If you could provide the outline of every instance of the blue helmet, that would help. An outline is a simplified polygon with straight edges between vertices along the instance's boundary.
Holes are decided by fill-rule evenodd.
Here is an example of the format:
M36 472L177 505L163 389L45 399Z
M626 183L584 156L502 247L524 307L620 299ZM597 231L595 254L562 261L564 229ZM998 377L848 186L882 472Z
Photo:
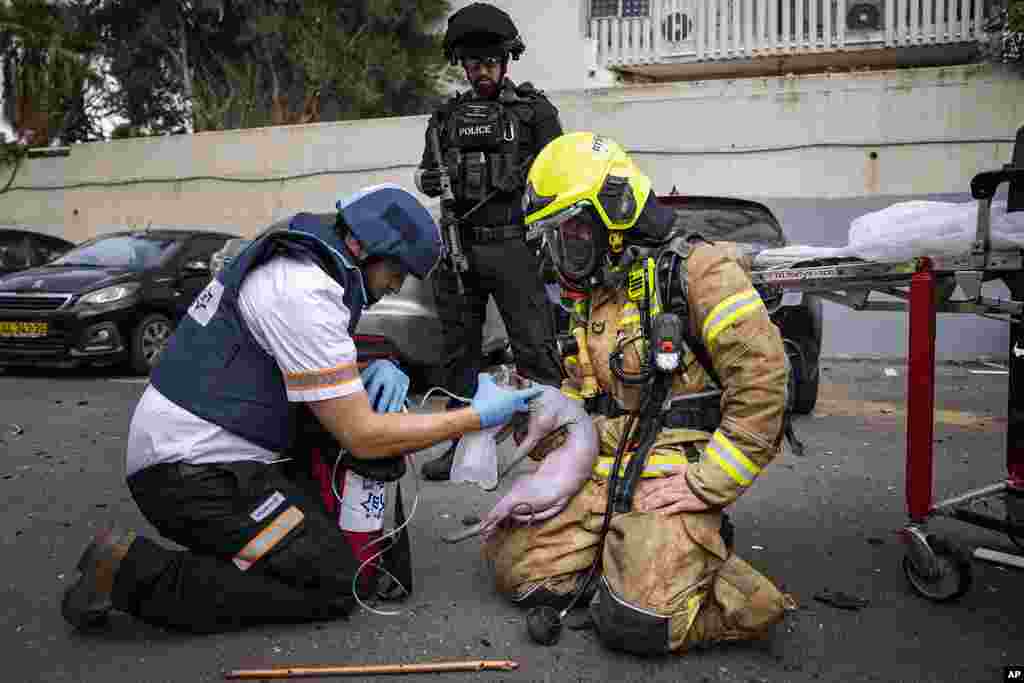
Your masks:
M368 256L397 258L409 272L421 280L426 278L441 258L442 245L439 227L429 212L412 193L395 184L386 183L365 188L346 198L338 201L336 206L356 239L360 242Z

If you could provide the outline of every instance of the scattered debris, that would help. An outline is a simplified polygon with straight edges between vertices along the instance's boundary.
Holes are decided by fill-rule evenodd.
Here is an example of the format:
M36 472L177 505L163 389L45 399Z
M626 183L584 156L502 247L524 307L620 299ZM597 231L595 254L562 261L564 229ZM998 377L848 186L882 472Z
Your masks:
M462 518L462 524L465 526L471 526L480 523L481 519L476 515L472 514L468 514Z
M17 439L24 435L25 429L21 426L17 424L11 423L5 433L5 435L13 439Z
M880 538L874 537L869 537L866 539L868 544L872 545L877 546L885 544L885 540Z
M565 625L569 630L577 631L592 630L595 626L589 610L587 610L581 613L578 613L575 618L570 618L566 620Z
M888 367L883 370L886 377L895 377L899 376L899 372L894 368Z
M78 406L85 406L89 404L89 401L87 400L79 400L77 403Z
M846 610L857 611L867 606L870 602L866 599L839 591L825 590L813 596L815 600L837 608Z
M491 647L492 645L491 641L486 638L481 638L480 641L481 645L485 647Z
M752 550L761 551L759 550L764 550L764 547L759 545L752 545L751 548Z

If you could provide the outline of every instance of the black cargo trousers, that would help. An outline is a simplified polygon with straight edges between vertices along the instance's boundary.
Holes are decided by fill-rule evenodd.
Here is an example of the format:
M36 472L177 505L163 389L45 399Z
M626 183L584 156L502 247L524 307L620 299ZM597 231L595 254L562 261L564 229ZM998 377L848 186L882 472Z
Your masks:
M457 395L469 398L476 393L478 376L483 368L483 331L489 297L493 296L508 333L515 364L519 374L544 384L560 386L562 376L555 337L554 314L539 273L539 258L523 239L522 232L510 227L507 236L487 239L474 238L475 228L462 230L463 248L468 260L469 270L461 274L465 292L460 295L455 274L446 267L439 267L432 276L436 303L445 334L443 376L446 388ZM463 402L451 401L449 407L462 406Z
M171 550L139 535L118 568L112 599L114 607L151 624L199 633L225 632L256 624L301 622L339 618L353 610L352 580L357 567L353 551L327 512L312 477L289 465L241 462L205 465L167 464L153 465L129 477L127 484L140 510L162 535L189 550ZM244 558L260 557L247 566Z

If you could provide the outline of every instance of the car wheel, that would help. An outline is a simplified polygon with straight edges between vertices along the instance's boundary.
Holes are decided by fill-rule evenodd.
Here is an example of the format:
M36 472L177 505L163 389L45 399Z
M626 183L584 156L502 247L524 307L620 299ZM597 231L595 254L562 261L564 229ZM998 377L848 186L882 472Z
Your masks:
M165 348L173 331L170 320L161 314L150 314L145 317L137 324L132 333L130 355L130 361L132 369L139 374L149 374Z
M791 368L791 372L789 388L791 393L790 402L793 413L798 414L809 414L813 411L817 401L819 385L820 373L816 372L811 377L811 370L815 364L811 359L817 357L818 352L817 347L813 340L806 339L798 343L791 340L786 340L785 345Z

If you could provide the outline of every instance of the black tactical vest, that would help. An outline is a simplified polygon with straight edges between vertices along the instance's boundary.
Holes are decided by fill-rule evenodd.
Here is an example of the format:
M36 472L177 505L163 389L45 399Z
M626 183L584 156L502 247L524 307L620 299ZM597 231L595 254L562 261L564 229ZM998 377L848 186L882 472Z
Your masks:
M449 154L447 160L453 183L453 191L460 200L477 202L493 196L500 192L514 192L523 190L523 175L520 170L519 147L520 122L511 107L494 100L468 100L455 105L448 122L447 133Z

